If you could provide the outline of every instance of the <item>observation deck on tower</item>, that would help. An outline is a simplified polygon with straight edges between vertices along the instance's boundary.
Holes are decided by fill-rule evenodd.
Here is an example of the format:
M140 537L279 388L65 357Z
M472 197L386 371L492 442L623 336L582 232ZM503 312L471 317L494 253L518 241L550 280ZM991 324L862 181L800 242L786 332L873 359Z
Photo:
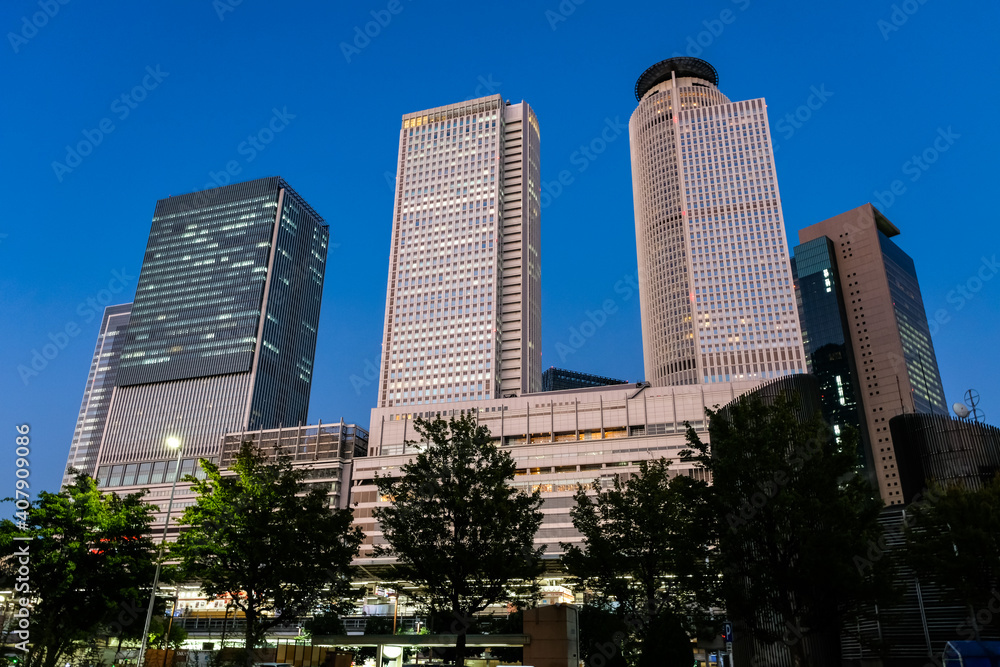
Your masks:
M637 101L641 101L644 95L656 85L670 79L675 71L678 77L693 77L705 80L718 87L718 73L711 64L703 60L691 57L675 57L661 61L647 69L639 78L635 86L635 93Z

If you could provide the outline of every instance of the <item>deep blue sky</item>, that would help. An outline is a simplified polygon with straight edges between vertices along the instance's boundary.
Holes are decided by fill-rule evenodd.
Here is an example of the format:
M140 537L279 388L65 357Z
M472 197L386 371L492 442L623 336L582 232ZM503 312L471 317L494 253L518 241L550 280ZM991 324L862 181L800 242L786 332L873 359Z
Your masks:
M613 286L637 271L627 130L585 164L574 152L599 136L608 122L625 124L635 105L632 86L645 68L678 52L701 56L718 68L721 90L732 99L767 98L790 245L800 228L873 200L898 179L906 190L882 210L902 231L896 242L915 259L928 312L943 310L948 321L935 328L934 340L949 404L975 386L989 421L1000 419L996 341L1000 320L1000 275L981 284L971 299L948 295L1000 252L995 202L1000 108L995 43L1000 11L995 3L937 0L893 2L808 3L764 0L610 3L603 0L491 3L414 0L333 3L188 0L165 3L89 3L71 0L34 32L23 20L42 10L37 1L7 0L0 9L0 84L4 93L0 173L6 204L0 227L0 291L3 301L0 428L0 486L11 490L15 423L32 424L33 490L58 488L101 318L87 319L87 298L99 299L118 271L132 277L113 302L131 301L156 199L203 188L233 160L241 170L236 181L281 174L328 220L334 245L329 255L310 419L367 422L377 391L373 379L379 356L400 114L496 92L534 106L541 124L543 183L570 169L574 181L542 211L543 363L636 381L643 377L638 297L626 299ZM581 348L561 359L556 347L606 299L615 299L618 310ZM55 334L73 323L81 329L43 370L24 384L17 370ZM52 164L102 124L113 129L71 172L56 174ZM925 172L906 164L949 129L958 136ZM259 152L240 144L269 124L275 109L288 114L287 125ZM357 52L343 53L374 13L391 20ZM814 87L827 98L799 128L780 121L808 101ZM145 81L145 98L130 109L119 97Z

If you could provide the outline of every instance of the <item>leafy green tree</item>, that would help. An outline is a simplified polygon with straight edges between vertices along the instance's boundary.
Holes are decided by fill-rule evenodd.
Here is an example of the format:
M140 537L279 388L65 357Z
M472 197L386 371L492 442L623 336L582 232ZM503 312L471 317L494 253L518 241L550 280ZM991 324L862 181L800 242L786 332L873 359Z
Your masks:
M342 620L339 614L333 610L328 610L322 613L316 614L304 622L302 626L305 632L309 636L340 635L347 634Z
M601 664L605 667L629 667L622 649L623 639L633 630L625 621L622 615L617 612L613 605L604 603L596 599L586 599L579 609L580 659L588 666ZM688 651L690 665L690 647Z
M317 489L306 491L302 482L307 471L293 469L288 456L271 462L251 443L244 443L230 471L224 474L215 464L202 459L205 480L187 476L197 497L194 505L186 508L178 523L186 527L169 553L179 561L179 576L199 582L203 593L210 597L230 596L236 609L243 612L246 620L245 643L248 663L270 628L323 607L339 608L350 590L350 566L364 537L359 527L352 527L353 516L351 510L331 508L325 491Z
M932 500L926 503L913 503L908 510L910 516L906 527L907 561L920 578L931 581L949 590L968 608L970 615L966 622L971 630L967 639L980 639L981 625L1000 629L1000 615L993 613L993 599L1000 596L1000 477L996 477L975 491L959 485L945 487L933 485L928 495Z
M882 531L877 521L882 503L864 476L856 474L856 434L848 428L839 442L819 414L802 420L797 403L780 396L770 404L750 395L720 411L706 410L710 423L711 450L689 425L687 437L696 452L682 452L682 457L697 461L711 472L719 526L719 556L726 607L732 618L746 624L746 629L764 643L787 645L794 666L807 664L809 646L829 652L838 650L836 639L843 618L859 613L862 603L887 589L890 563L886 558L868 568L857 568L854 560L877 544Z
M171 624L169 618L162 616L158 616L153 618L150 625L149 648L163 649L168 648L172 650L176 650L181 648L188 637L188 633L176 623ZM169 626L169 643L167 639L167 632Z
M666 664L689 665L692 657L691 638L706 624L711 606L717 601L717 573L714 562L715 520L708 484L670 471L670 460L662 459L640 463L639 473L626 481L616 475L612 488L600 490L600 480L595 481L596 496L581 486L575 495L576 505L571 511L574 527L583 535L583 547L563 543L566 567L600 609L614 609L626 628L616 645L626 656L629 665L640 666Z
M392 618L387 616L373 616L367 616L363 634L368 635L390 635L395 634Z
M116 654L120 654L122 650L138 649L141 643L145 617L148 609L148 596L145 600L136 603L135 607L129 611L128 615L120 618L118 622L98 632L95 637L106 637L109 646L114 645ZM166 617L168 598L159 595L155 598L149 633L151 639L159 630L161 621ZM172 568L164 567L161 572L160 583L166 583L171 580ZM147 645L152 648L152 643Z
M40 492L36 501L30 504L23 528L8 520L0 521L0 575L14 587L16 597L31 600L29 638L13 633L6 639L13 644L26 639L31 648L23 659L22 667L54 667L66 661L77 649L84 649L92 636L109 628L140 622L154 571L154 547L150 535L152 508L142 501L143 492L122 496L112 493L102 493L90 476L78 474L71 485L58 493ZM14 537L31 537L27 542ZM23 566L28 574L20 573Z
M495 446L487 428L478 426L470 414L457 419L416 420L415 427L428 444L414 459L401 467L401 476L376 478L379 493L392 499L390 505L374 510L388 545L376 548L376 554L395 556L398 564L395 577L419 585L411 597L427 606L433 617L443 612L454 618L449 631L458 635L456 650L457 665L464 665L467 635L473 615L496 603L517 601L537 594L536 576L541 573L541 548L534 548L533 539L542 520L540 491L528 495L512 487L516 467L511 455Z

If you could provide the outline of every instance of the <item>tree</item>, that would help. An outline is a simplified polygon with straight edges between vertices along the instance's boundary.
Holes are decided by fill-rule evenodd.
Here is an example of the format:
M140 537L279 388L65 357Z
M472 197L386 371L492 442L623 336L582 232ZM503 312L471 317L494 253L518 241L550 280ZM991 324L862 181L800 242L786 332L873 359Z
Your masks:
M534 548L533 539L542 519L540 490L528 495L511 486L516 466L510 454L496 447L487 428L478 426L470 414L457 419L416 420L415 428L428 444L414 459L401 467L401 477L379 477L375 480L380 494L391 499L391 504L374 510L388 546L376 548L376 554L397 557L397 577L420 586L411 596L429 608L432 618L443 612L454 618L450 631L458 635L456 650L458 666L464 665L466 637L473 615L496 603L516 601L520 598L512 586L519 583L530 597L537 589L535 581L541 570L542 547Z
M97 634L98 637L106 637L109 644L114 643L116 656L122 652L123 646L127 649L138 649L141 643L144 627L144 621L148 608L148 597L131 612L131 618L124 619L128 622L119 622ZM154 647L153 640L161 630L160 622L166 617L168 598L158 595L154 600L153 610L148 636L150 642L148 648ZM167 583L172 581L172 568L165 566L161 572L160 583Z
M61 663L96 634L110 627L141 623L145 599L154 574L154 546L149 534L153 509L141 500L145 492L123 496L100 492L93 478L77 473L72 484L58 493L40 492L36 501L30 504L23 528L6 519L0 522L0 575L13 586L26 584L28 588L15 588L18 598L31 600L29 636L12 633L7 641L31 643L23 663L24 667L52 667ZM26 542L15 537L30 537ZM18 573L23 566L28 574Z
M352 527L353 516L351 510L331 508L325 491L318 489L304 491L305 470L294 470L287 456L270 462L257 447L244 442L229 474L224 474L213 462L201 460L206 479L185 478L198 496L194 505L186 508L178 523L187 527L169 553L180 561L179 570L182 577L198 581L204 594L210 597L228 596L246 619L245 643L248 663L270 628L308 613L319 606L339 607L350 589L349 571L363 538L360 528Z
M807 647L830 641L827 651L834 651L842 618L858 612L863 601L886 590L888 558L863 569L855 566L855 558L868 552L882 534L877 520L882 504L865 478L856 473L856 434L849 428L839 442L819 414L803 420L796 404L781 396L766 405L759 397L748 396L719 411L706 410L710 423L711 452L689 425L687 439L697 452L681 452L684 459L696 461L711 471L720 533L719 552L725 602L729 614L762 642L787 644L794 666L807 664Z
M707 483L671 473L669 460L641 461L638 474L627 481L616 475L612 488L601 491L599 480L595 481L596 496L581 486L575 495L576 505L571 511L574 527L583 535L583 547L563 543L565 565L581 586L587 589L599 609L614 610L626 628L618 643L630 665L676 664L687 666L691 660L691 638L706 622L709 607L717 601L715 559L714 512Z
M177 624L171 624L170 619L162 616L153 617L150 627L149 648L178 650L182 647L188 636L187 632ZM167 639L167 632L169 626L169 643Z
M622 615L615 610L614 605L604 602L599 599L585 599L579 610L579 637L580 659L588 666L602 665L602 667L630 667L622 651L623 638L633 629L625 621ZM688 648L689 664L691 652Z
M340 635L347 634L342 620L340 616L336 611L329 610L314 615L305 621L302 625L303 629L308 636Z
M1000 615L992 613L992 601L1000 587L1000 477L995 477L975 491L959 485L945 487L932 485L928 494L930 502L912 504L909 509L910 518L906 525L907 561L920 578L931 581L953 592L971 613L966 622L971 629L969 639L980 640L980 625L1000 626Z

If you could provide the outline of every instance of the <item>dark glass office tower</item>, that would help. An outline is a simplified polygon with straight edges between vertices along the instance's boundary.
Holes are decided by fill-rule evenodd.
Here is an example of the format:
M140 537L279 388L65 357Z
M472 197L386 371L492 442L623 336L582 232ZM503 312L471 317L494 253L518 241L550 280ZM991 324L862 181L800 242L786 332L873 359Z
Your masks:
M901 504L904 500L888 421L900 413L946 413L942 385L913 261L891 240L901 232L880 212L869 203L799 231L800 246L796 249L802 311L809 337L810 356L821 352L826 344L839 345L842 339L849 345L864 429L867 433L875 475L885 504ZM836 351L830 347L831 355L814 359L813 370L817 375L835 373ZM839 290L842 307L838 334L833 295Z
M856 376L849 336L844 325L846 318L836 270L835 256L831 241L824 236L795 247L793 271L798 289L797 296L809 372L819 379L824 410L835 428L847 424L858 427L857 394L853 380Z
M851 426L859 432L859 461L870 468L872 464L867 431L858 401L857 372L852 349L833 243L827 237L823 236L795 247L791 265L796 288L796 295L808 370L819 382L820 400L825 417L839 436L845 426Z
M71 467L91 476L95 475L100 444L116 380L121 350L124 340L124 333L128 323L132 304L109 306L105 309L89 373L67 462L67 471L63 479L63 486L73 483L68 471Z
M892 241L883 230L879 229L878 238L893 308L900 335L906 369L912 388L914 412L948 415L938 367L913 260Z
M140 483L150 463L175 458L165 445L167 437L179 438L185 459L216 458L225 432L306 424L329 232L322 219L282 178L272 177L157 201L131 317L125 333L114 396L99 461L107 483L114 481L123 486Z

